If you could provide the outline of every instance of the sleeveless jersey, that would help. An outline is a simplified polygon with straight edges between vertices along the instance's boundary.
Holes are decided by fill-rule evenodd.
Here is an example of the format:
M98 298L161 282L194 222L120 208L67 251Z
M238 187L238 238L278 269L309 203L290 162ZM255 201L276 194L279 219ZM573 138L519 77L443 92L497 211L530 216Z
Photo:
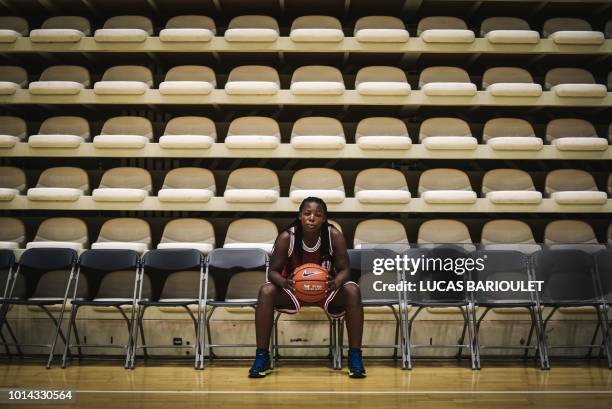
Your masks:
M288 231L290 236L290 240L288 252L288 261L281 273L282 276L286 278L292 275L296 267L303 264L310 263L318 264L324 267L332 277L335 273L333 263L333 251L331 229L331 225L326 233L329 235L330 250L329 248L330 255L324 259L322 258L320 245L313 251L309 251L303 248L302 249L302 261L298 260L294 249L296 245L302 245L302 243L295 243L295 227L291 227Z

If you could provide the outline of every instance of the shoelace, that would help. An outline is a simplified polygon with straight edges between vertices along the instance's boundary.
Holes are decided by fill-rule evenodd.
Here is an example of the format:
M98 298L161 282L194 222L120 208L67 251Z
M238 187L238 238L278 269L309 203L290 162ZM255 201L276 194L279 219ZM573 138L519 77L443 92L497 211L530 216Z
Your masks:
M349 367L354 370L363 371L365 370L364 365L363 367L362 356L361 351L357 352L353 352L351 351L348 358L349 360Z

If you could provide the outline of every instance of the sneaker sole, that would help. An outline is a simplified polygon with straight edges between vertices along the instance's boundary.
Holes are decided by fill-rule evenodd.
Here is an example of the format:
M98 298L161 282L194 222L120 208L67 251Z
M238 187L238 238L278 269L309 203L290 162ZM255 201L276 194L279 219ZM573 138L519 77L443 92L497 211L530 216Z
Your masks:
M263 378L272 372L272 370L270 369L264 371L255 373L249 373L249 378Z
M355 372L351 372L349 371L348 375L350 376L348 377L355 379L359 379L366 378L366 374L365 373Z

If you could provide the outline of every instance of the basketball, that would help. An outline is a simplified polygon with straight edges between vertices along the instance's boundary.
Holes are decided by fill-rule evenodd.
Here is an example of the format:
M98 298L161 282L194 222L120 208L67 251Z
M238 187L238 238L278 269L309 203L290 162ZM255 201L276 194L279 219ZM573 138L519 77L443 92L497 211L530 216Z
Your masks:
M328 272L320 265L312 263L308 263L300 266L296 269L292 278L294 281L295 295L300 301L312 303L313 302L318 302L324 299L326 295L328 276Z

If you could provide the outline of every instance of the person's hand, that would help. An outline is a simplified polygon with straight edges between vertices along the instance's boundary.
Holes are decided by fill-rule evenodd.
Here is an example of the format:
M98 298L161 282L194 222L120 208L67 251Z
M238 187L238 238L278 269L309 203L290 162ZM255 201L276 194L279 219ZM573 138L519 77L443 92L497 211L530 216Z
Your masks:
M336 290L341 287L341 284L339 283L334 279L330 279L328 282L326 293L327 294L328 294Z
M286 289L292 292L294 292L294 280L293 280L289 278L285 278L283 283L282 288Z

